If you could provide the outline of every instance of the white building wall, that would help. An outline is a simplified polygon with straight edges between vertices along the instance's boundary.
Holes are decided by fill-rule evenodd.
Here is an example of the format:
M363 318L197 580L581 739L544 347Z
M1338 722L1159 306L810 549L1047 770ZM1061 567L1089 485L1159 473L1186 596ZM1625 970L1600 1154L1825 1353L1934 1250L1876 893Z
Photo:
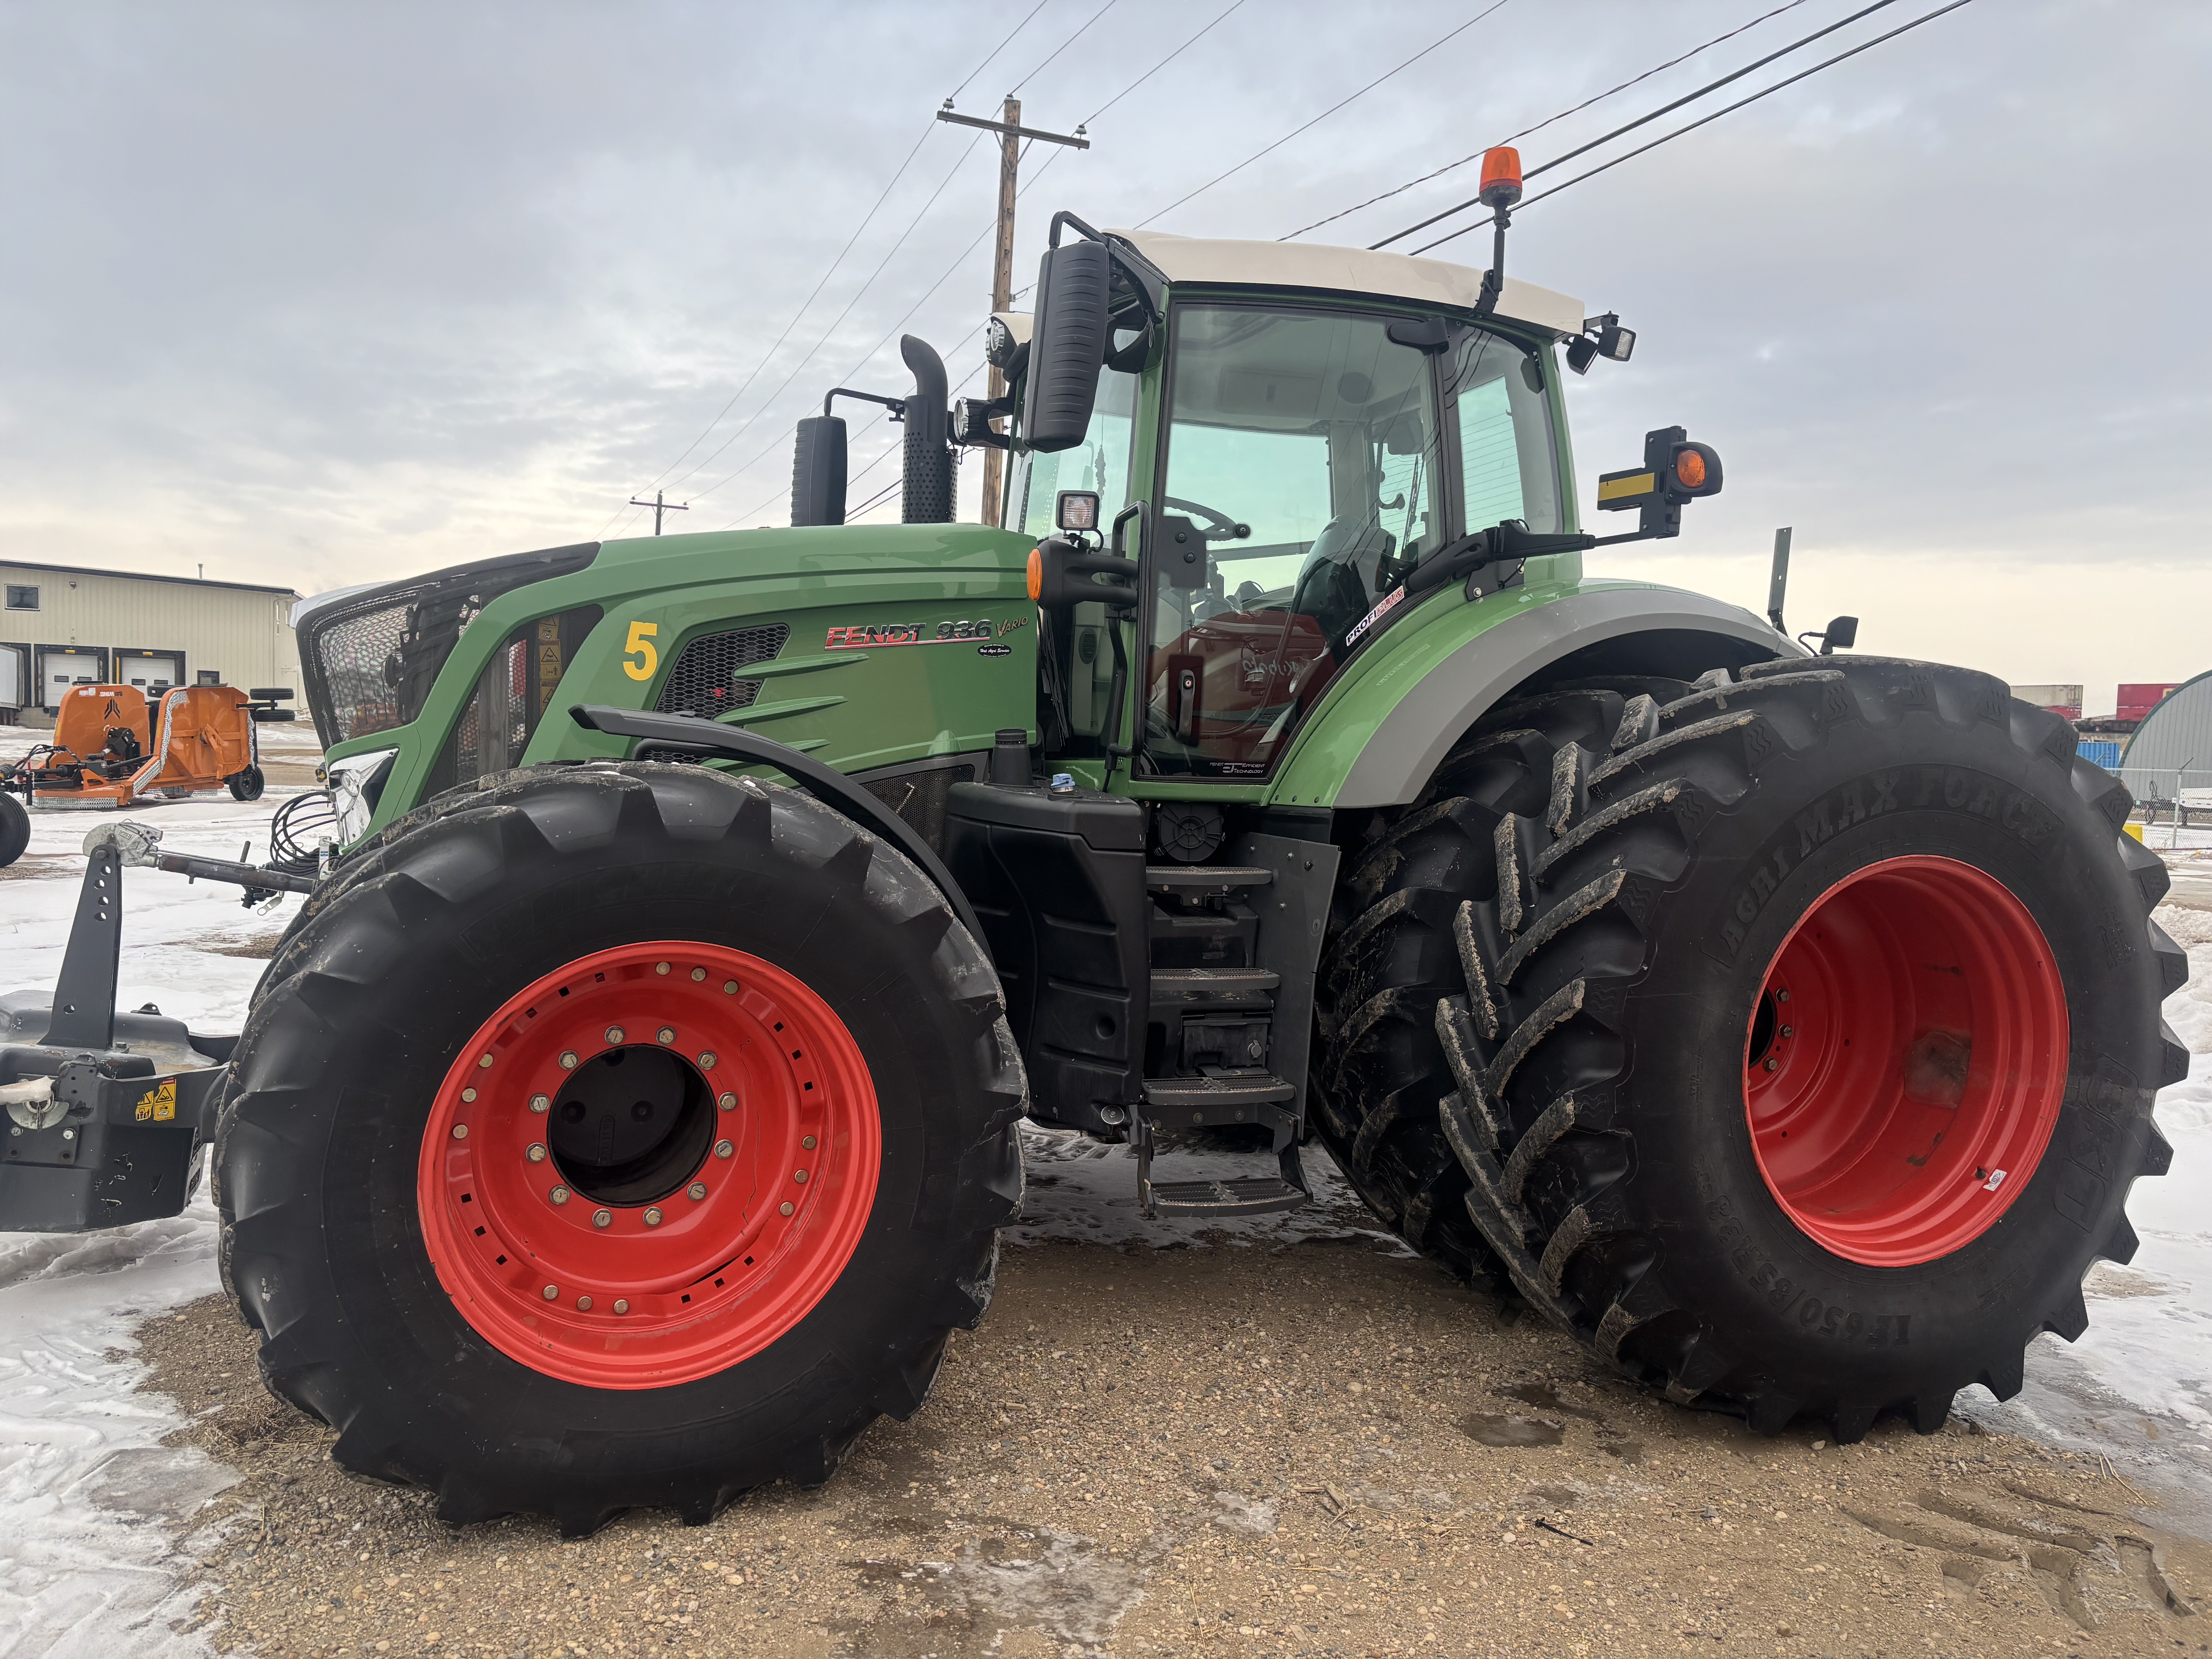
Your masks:
M285 687L300 693L298 654L289 614L298 596L286 589L39 565L0 560L0 584L38 588L38 609L0 608L0 646L27 647L28 673L38 678L40 646L105 649L106 675L115 677L125 654L183 653L183 683L192 684L204 671L237 688ZM36 699L46 688L33 684L29 692Z

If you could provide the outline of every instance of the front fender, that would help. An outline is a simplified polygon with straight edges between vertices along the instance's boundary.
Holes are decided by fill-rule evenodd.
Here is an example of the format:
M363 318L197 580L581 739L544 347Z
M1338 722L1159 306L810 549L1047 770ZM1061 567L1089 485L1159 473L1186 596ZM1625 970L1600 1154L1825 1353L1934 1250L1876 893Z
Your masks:
M1336 681L1297 738L1271 795L1274 805L1378 808L1412 802L1455 743L1483 714L1530 677L1586 647L1620 641L1635 672L1668 672L1644 659L1656 653L1672 662L1711 649L1699 668L1806 653L1751 611L1697 594L1651 584L1601 580L1577 580L1504 591L1471 604L1441 597L1382 636ZM1634 651L1639 635L1649 649Z

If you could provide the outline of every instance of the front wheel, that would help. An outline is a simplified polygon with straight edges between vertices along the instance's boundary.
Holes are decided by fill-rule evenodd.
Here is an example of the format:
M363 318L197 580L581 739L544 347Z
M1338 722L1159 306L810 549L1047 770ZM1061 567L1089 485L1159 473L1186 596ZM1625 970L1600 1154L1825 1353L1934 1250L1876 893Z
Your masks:
M1022 1074L988 963L925 877L894 850L806 796L694 767L636 765L517 773L392 840L289 940L242 1036L220 1141L228 1270L272 1389L340 1429L337 1458L359 1472L435 1487L447 1521L538 1511L580 1534L629 1506L665 1504L701 1522L741 1491L780 1477L818 1485L868 1421L921 1405L955 1326L973 1326L991 1295L999 1225L1018 1201Z
M2119 781L2075 757L2072 732L1985 676L1920 663L1838 658L1716 673L1664 707L1631 700L1610 742L1520 732L1498 741L1548 761L1543 803L1509 800L1462 862L1487 866L1454 902L1403 902L1375 927L1368 957L1419 924L1457 943L1458 982L1425 1009L1453 1087L1434 1110L1468 1181L1465 1210L1519 1293L1629 1375L1776 1430L1800 1413L1827 1419L1844 1442L1892 1410L1931 1431L1969 1382L2008 1398L2021 1387L2024 1346L2045 1329L2071 1341L2087 1326L2081 1279L2097 1256L2126 1261L2136 1243L2124 1209L2134 1178L2164 1173L2169 1156L2149 1112L2156 1088L2186 1074L2186 1055L2160 1021L2160 1001L2185 978L2185 957L2148 916L2166 884L2160 862L2120 833L2130 802Z
M244 803L258 799L264 792L265 781L262 770L257 765L249 765L226 780L229 791L236 800Z
M11 793L0 789L0 868L12 865L27 848L31 829L29 815L24 805Z

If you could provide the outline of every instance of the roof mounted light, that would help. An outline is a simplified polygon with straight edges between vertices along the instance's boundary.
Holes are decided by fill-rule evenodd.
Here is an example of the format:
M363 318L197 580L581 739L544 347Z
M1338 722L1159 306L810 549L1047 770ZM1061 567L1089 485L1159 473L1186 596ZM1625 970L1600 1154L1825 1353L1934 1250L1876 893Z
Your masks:
M1592 360L1601 356L1610 361L1626 362L1631 358L1637 339L1635 331L1620 326L1617 314L1609 313L1584 321L1583 334L1569 342L1566 353L1568 365L1577 374L1586 373Z
M1522 166L1516 148L1498 145L1484 152L1478 199L1486 206L1494 209L1513 206L1521 200L1522 193Z

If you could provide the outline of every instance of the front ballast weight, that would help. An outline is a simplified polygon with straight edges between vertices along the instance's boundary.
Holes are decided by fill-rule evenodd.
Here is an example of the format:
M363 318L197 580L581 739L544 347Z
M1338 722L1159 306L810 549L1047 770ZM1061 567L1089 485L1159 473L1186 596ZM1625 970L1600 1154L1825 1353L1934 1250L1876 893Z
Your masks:
M286 891L313 891L312 878L263 867L159 851L160 831L126 822L100 825L86 838L88 862L59 979L51 995L32 989L0 994L0 1100L8 1118L5 1158L0 1158L0 1231L68 1232L111 1227L179 1213L189 1198L198 1152L210 1137L234 1037L198 1034L150 1002L129 1012L115 1007L120 950L122 868L130 864L244 885L249 903Z

